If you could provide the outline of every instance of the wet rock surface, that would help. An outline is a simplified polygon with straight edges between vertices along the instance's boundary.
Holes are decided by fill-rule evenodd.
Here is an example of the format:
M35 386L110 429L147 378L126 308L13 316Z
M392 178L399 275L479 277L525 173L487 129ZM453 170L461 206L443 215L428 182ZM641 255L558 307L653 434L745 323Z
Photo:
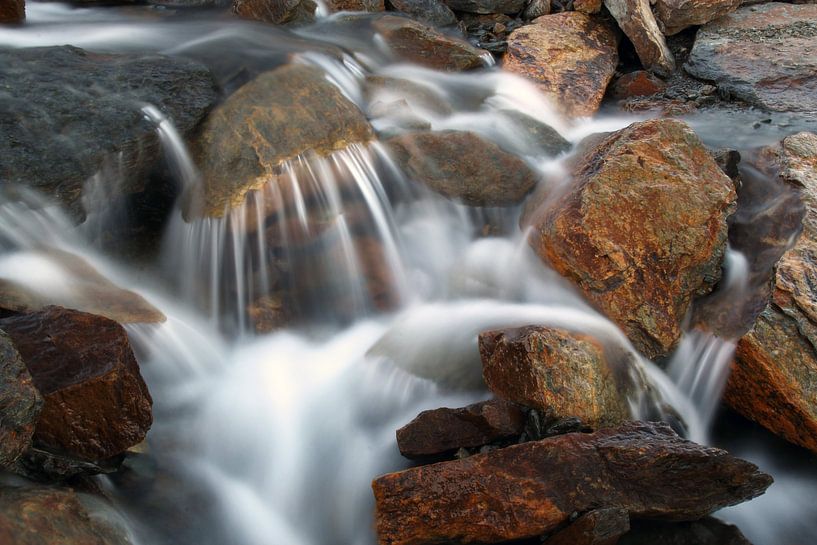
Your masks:
M109 458L142 441L152 422L151 406L152 401L138 368L125 331L120 325L106 318L59 307L47 307L40 312L0 318L0 326L13 341L45 402L36 425L34 440L35 446L86 461L95 461Z
M124 534L96 518L92 518L75 493L69 489L57 489L42 487L21 488L5 486L0 486L0 543L20 545L130 545L130 542Z
M321 70L303 65L288 65L260 75L234 93L208 117L194 148L203 180L203 195L194 195L187 212L188 216L202 215L221 217L226 210L241 203L248 191L258 188L271 181L279 174L282 163L307 152L325 155L354 143L367 142L373 138L372 129L359 109L342 95L339 89L327 81Z
M673 349L681 334L681 324L694 297L707 293L719 279L727 232L726 219L734 210L736 196L732 181L723 173L694 133L685 123L673 120L654 120L636 123L618 132L593 138L571 168L574 183L567 192L553 202L534 211L525 221L534 227L529 242L538 255L578 286L585 295L623 329L635 346L650 358L666 354Z
M474 448L496 442L518 438L525 430L527 419L527 409L517 404L499 400L489 400L458 409L442 408L422 412L415 419L396 431L398 447L402 455L408 458L422 460L452 453L461 448Z
M422 183L446 197L460 201L470 206L509 206L517 204L532 190L537 181L534 172L518 157L503 150L493 143L474 133L461 131L427 131L410 133L389 139L386 143L395 160L411 178Z
M43 405L42 397L33 384L31 376L12 341L4 331L0 330L0 416L0 469L9 467L30 447L36 422Z
M706 25L699 30L685 69L696 78L714 82L720 91L765 109L775 111L817 112L817 21L817 4L798 5L770 3L754 6L745 6L733 13Z
M555 106L569 116L589 116L596 112L613 75L618 61L616 36L613 28L607 23L578 12L565 12L541 17L511 33L508 39L508 48L503 60L503 68L532 80Z
M622 30L632 43L644 68L661 75L670 75L675 69L675 60L658 25L653 14L649 0L605 0L604 4L615 19Z
M529 326L524 328L485 332L479 335L479 348L483 366L483 376L488 387L497 396L538 410L552 418L576 417L589 426L595 428L618 424L630 418L627 396L632 387L628 380L626 368L616 369L613 363L608 361L602 344L591 336L554 328Z
M81 200L84 183L108 162L118 167L123 178L117 187L107 187L110 195L135 193L144 190L146 174L156 163L161 155L154 125L147 121L139 108L146 103L152 104L168 116L183 135L190 134L218 98L213 78L204 66L192 61L155 55L91 53L71 46L16 49L0 49L0 80L6 82L0 94L0 180L7 191L16 187L31 188L63 204L75 218L81 220L85 215Z
M389 2L396 10L406 14L421 22L431 25L438 26L446 26L456 24L457 18L453 11L444 3L440 0L389 0Z
M391 15L387 15L374 22L373 27L380 34L392 53L400 59L443 71L462 71L486 67L484 56L486 52L471 45L466 41L448 36L437 31L431 27L410 19Z
M232 11L242 18L278 24L305 24L313 21L315 17L315 12L317 5L314 0L233 0Z
M776 266L770 302L757 319L752 330L738 341L735 361L725 394L725 401L740 413L796 444L817 451L817 372L817 313L814 275L817 252L817 134L801 133L782 140L781 144L764 150L765 160L776 166L781 179L800 190L805 209L801 233L795 245L784 254Z
M556 529L569 520L570 514L601 507L627 510L630 516L670 520L696 520L724 506L741 502L763 493L773 480L752 464L733 457L724 451L694 444L679 437L666 425L635 422L589 434L575 433L509 447L459 460L430 465L378 477L372 484L376 502L376 523L379 542L385 545L414 545L447 541L487 543L538 536Z

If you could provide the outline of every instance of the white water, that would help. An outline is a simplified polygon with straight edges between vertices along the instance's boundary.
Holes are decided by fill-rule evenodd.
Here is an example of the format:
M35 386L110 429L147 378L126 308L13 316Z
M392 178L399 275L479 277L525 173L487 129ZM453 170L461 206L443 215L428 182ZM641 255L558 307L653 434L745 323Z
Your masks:
M290 161L282 177L249 195L246 201L219 218L185 220L180 203L166 229L161 262L138 276L124 264L115 264L90 246L94 234L73 227L50 207L0 202L1 278L16 280L47 294L70 287L60 270L43 262L36 252L48 247L78 254L119 285L141 293L169 317L162 325L127 326L155 401L155 423L149 438L149 456L163 471L158 495L172 497L187 489L203 496L206 509L162 504L163 516L196 528L177 536L150 512L151 499L132 495L124 485L109 485L143 543L275 545L280 544L373 544L371 478L407 465L397 454L394 432L423 409L460 406L490 396L483 387L476 338L483 330L531 324L549 325L591 333L622 355L634 384L651 384L632 400L634 416L655 415L657 400L668 402L684 418L690 438L705 441L724 384L734 342L694 331L684 338L668 374L636 355L619 330L587 305L570 286L534 256L517 227L518 210L471 210L409 184L376 144L368 148L355 146L326 158L304 156ZM518 110L558 129L572 143L593 132L618 129L634 119L612 118L566 123L528 82L494 71L477 74L444 74L374 58L356 45L367 38L326 34L324 41L347 45L352 52L339 60L301 46L295 59L324 68L328 78L365 111L372 107L360 85L368 72L403 78L427 88L451 108L448 114L412 102L412 96L379 96L381 102L405 100L412 106L411 122L420 121L435 129L471 129L518 153L554 187L569 183L561 172L562 158L544 156L501 111ZM169 53L200 53L239 37L257 53L285 32L242 23L125 21L103 10L69 10L62 6L33 4L28 16L40 31L0 29L0 43L22 46L68 43L105 50L149 49ZM247 309L258 298L276 295L279 284L296 285L313 270L323 273L317 283L307 282L295 298L302 318L280 332L258 335ZM182 140L161 111L148 105L141 110L155 125L182 191L195 189L199 176ZM367 291L357 239L361 232L379 242L393 303L379 310ZM798 506L776 499L771 510L752 502L728 513L759 545L776 543L766 511L796 510ZM372 120L378 130L405 129L407 118L388 111ZM732 254L726 288L741 296L740 260ZM785 489L806 497L790 475L779 469ZM499 225L500 235L484 239L476 236L484 224ZM134 470L138 479L152 482L153 475ZM279 260L293 265L289 271L275 270ZM304 29L299 37L314 38L315 31ZM265 210L277 209L271 221Z

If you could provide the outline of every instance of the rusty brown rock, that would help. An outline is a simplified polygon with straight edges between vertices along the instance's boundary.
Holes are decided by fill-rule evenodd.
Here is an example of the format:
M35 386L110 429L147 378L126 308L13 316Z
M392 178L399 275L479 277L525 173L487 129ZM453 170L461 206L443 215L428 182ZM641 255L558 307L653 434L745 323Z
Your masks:
M403 60L444 71L461 71L486 67L484 56L489 54L463 40L447 36L437 31L432 27L408 18L387 15L374 22L373 27L378 32L394 55Z
M531 213L527 221L534 227L528 241L538 255L578 286L586 296L622 328L636 347L650 358L666 355L674 348L681 334L681 324L694 297L709 292L720 277L727 232L726 218L734 211L736 196L732 182L721 170L689 126L677 120L660 119L636 123L618 132L594 138L572 167L573 185L563 196Z
M501 400L489 400L458 409L442 408L424 411L406 425L397 430L397 444L402 455L411 459L424 459L451 453L461 448L473 448L518 437L524 432L528 410L520 405Z
M591 434L574 433L509 447L455 461L437 463L379 477L372 483L376 505L376 526L380 545L418 545L432 543L489 543L540 536L567 522L572 513L603 507L627 510L631 516L671 520L695 520L723 507L745 501L763 493L773 480L751 463L738 459L719 449L697 445L679 437L665 424L632 422L615 429L604 429Z
M503 60L503 68L532 80L552 102L555 107L561 108L567 116L591 116L598 110L608 84L613 76L618 60L616 35L612 26L601 20L576 12L565 12L539 17L530 24L513 31L508 38L508 48Z
M64 275L64 280L60 284L60 289L37 290L39 286L22 284L16 281L0 277L0 310L18 313L28 313L38 311L49 305L57 305L103 316L123 324L136 323L155 323L164 322L166 318L163 313L146 301L142 296L118 286L104 276L80 256L56 249L29 252L20 256L27 259L35 259L31 266L36 266L40 260L60 270Z
M573 6L575 11L583 13L590 15L595 14L600 12L603 5L603 0L574 0Z
M675 70L675 62L674 57L667 44L664 36L658 26L650 5L650 0L604 0L605 5L624 33L632 43L644 68L661 75L668 76Z
M7 23L18 23L25 20L25 0L0 0L0 24Z
M526 0L444 0L445 4L454 11L459 12L482 14L506 14L515 15L522 11L525 6Z
M772 111L792 111L817 112L817 16L817 4L799 5L769 3L758 6L744 6L733 13L711 22L700 29L684 69L694 77L714 82L721 92Z
M627 98L643 96L650 96L664 91L667 87L666 83L649 72L641 70L622 75L614 84L612 90L612 95L617 98Z
M435 191L451 199L459 200L470 206L512 206L521 202L536 184L537 179L533 171L518 157L501 149L495 144L472 132L458 131L425 131L409 133L389 139L386 143L396 162L409 177L424 184Z
M547 538L542 544L546 545L616 545L620 537L629 531L630 527L629 514L625 509L611 508L613 509L599 509L591 511L579 517L564 529Z
M609 425L616 425L630 418L627 396L631 389L625 369L617 369L608 361L602 344L592 336L549 327L528 326L523 328L484 332L479 337L479 348L483 366L483 377L490 390L497 396L541 411L551 418L577 417L585 424L594 428Z
M94 461L109 458L142 441L152 422L151 399L130 346L127 335L122 326L106 318L59 307L47 307L39 312L0 318L0 327L7 332L17 348L45 402L37 423L34 436L35 446L72 456L81 460Z
M377 12L381 12L385 10L385 0L330 0L326 3L331 12L346 11Z
M303 65L287 65L262 74L242 87L232 95L208 117L193 150L203 178L203 195L195 195L187 207L187 216L203 215L221 217L231 207L241 204L249 191L274 182L280 177L280 166L285 162L307 152L324 155L356 143L367 142L373 138L372 129L359 109L342 95L339 89L327 81L321 70Z
M800 188L805 211L802 233L793 247L784 253L776 268L771 299L756 321L752 330L738 341L735 361L725 394L725 401L739 412L792 442L817 452L817 335L817 291L815 279L817 268L817 134L801 133L782 140L782 144L765 149L766 160L776 164L781 180Z
M42 487L16 487L2 486L0 490L0 543L11 545L129 545L130 541L123 533L107 525L97 517L91 518L77 495L71 489L58 489Z
M30 447L36 422L43 405L43 399L33 384L31 376L11 340L6 333L0 330L0 469L9 467Z
M317 3L313 0L233 0L232 7L232 12L243 18L277 24L285 24L289 23L300 24L310 22L314 20Z
M742 4L742 0L657 0L653 9L658 23L665 35L673 35L691 26L702 25L735 11Z

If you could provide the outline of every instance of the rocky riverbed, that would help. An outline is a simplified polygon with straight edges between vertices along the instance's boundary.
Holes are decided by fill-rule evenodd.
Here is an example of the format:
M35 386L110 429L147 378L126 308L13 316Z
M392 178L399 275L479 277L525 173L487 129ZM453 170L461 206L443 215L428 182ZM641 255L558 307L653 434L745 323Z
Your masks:
M780 499L814 495L817 445L817 302L814 277L817 225L817 7L813 3L647 0L161 0L58 4L0 0L0 543L31 545L353 543L391 545L523 543L603 545L643 543L793 545L817 540L811 505ZM753 455L754 445L797 462L797 474Z

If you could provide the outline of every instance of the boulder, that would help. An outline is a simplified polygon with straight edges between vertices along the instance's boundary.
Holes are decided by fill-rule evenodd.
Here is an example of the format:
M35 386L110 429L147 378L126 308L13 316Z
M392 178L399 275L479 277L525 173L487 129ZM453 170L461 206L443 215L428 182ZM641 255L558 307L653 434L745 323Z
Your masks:
M518 157L503 150L493 143L471 132L457 131L425 131L409 133L389 139L386 144L396 162L410 178L420 182L448 198L458 200L470 206L512 206L521 202L536 184L537 178L533 171Z
M663 91L667 88L667 83L645 70L639 70L625 74L616 80L612 88L612 95L616 98L624 99L633 97L654 95Z
M381 12L385 10L385 4L384 0L330 0L326 3L329 9L334 12L344 11L367 12Z
M525 135L524 142L523 152L537 157L544 155L553 157L570 150L572 146L561 134L552 127L516 110L499 110L502 115L513 123L518 132Z
M42 397L33 384L32 378L13 343L6 333L0 330L0 469L8 468L30 447L36 422L43 405Z
M574 0L573 5L575 11L587 14L589 15L599 13L603 5L603 0Z
M664 36L659 28L650 6L650 0L604 0L604 4L615 19L623 32L632 43L644 68L663 76L669 76L675 69L675 62L674 57L667 44Z
M152 401L141 375L124 329L117 323L106 318L59 307L47 307L35 313L10 316L0 320L0 326L13 341L45 402L34 432L35 446L86 461L95 461L109 458L142 441L152 422L151 407Z
M509 14L514 15L519 13L525 8L526 0L444 0L445 4L453 10L460 12L483 14Z
M817 452L817 333L817 284L814 279L817 268L817 134L801 133L784 139L781 144L764 150L765 160L776 164L781 180L800 188L805 210L801 233L794 246L784 253L775 270L771 299L755 322L751 331L739 340L734 363L725 394L725 401L740 413L790 441Z
M1 486L0 491L0 543L19 545L130 545L130 540L120 531L108 525L97 517L91 517L81 502L79 496L69 489L58 489L43 487L17 487Z
M651 358L666 355L674 348L681 335L681 324L694 297L708 293L720 278L727 233L727 218L734 211L736 196L732 181L724 174L689 126L677 120L660 119L635 123L615 133L591 138L571 166L573 185L564 194L533 211L524 220L533 227L528 241L540 257L577 285L586 297L618 324L641 352Z
M430 25L442 27L456 24L457 20L456 16L447 5L440 0L389 0L389 2L396 10L412 17L417 20Z
M631 521L631 531L621 538L618 545L752 545L737 527L723 522L715 518L707 517L697 521L683 522L674 522L643 520L637 520Z
M552 418L576 417L592 428L619 424L631 418L627 395L632 392L626 365L631 362L609 362L602 344L591 336L548 327L527 326L522 328L485 332L479 335L479 348L483 366L483 377L490 390L497 396L538 410Z
M408 458L422 460L453 453L462 448L475 448L497 442L516 439L524 432L527 419L527 409L517 404L501 400L489 400L458 409L442 408L424 411L406 425L397 430L397 444L402 455Z
M673 35L689 27L702 25L735 11L742 4L742 0L656 0L653 10L660 27L665 35Z
M264 73L242 87L232 95L209 116L193 149L203 178L203 194L193 196L187 206L186 217L201 215L220 217L230 208L242 203L248 191L273 182L285 162L308 152L325 155L354 143L367 142L373 138L372 130L361 111L325 78L325 74L317 68L292 64Z
M13 23L19 23L25 20L25 0L0 0L0 24Z
M12 254L0 257L0 310L17 313L32 313L50 305L56 305L100 315L123 324L134 323L155 323L164 322L166 318L163 313L154 307L138 294L115 285L81 257L64 251L53 249ZM59 276L52 285L47 285L35 275L30 282L26 279L27 267L54 268ZM15 271L10 279L5 273L15 267L20 267L19 271Z
M304 24L314 21L317 4L314 0L232 0L232 11L241 18L277 24Z
M723 507L736 504L762 494L773 480L752 464L736 458L722 450L695 444L679 437L665 424L632 422L615 429L604 429L591 434L573 433L504 448L458 460L414 468L382 476L373 481L377 535L380 545L415 545L450 542L467 543L488 543L536 537L554 530L569 520L572 513L601 508L624 509L632 516L671 520L695 520Z
M551 0L529 0L524 11L523 10L522 18L527 21L529 21L545 15L549 15L552 10L552 5Z
M155 55L91 53L71 46L7 49L0 51L0 81L4 82L0 96L0 182L7 189L17 186L33 189L63 204L76 220L83 220L85 213L82 204L83 188L87 181L107 163L122 165L117 187L105 187L106 193L111 196L140 192L145 188L146 173L160 161L161 154L155 126L145 118L140 106L148 102L168 116L182 135L189 135L217 99L215 83L208 69L198 63L180 58Z
M714 82L721 92L772 111L817 112L817 16L817 4L796 5L775 3L753 6L745 6L731 14L716 20L700 28L685 68L694 77Z
M564 12L537 18L533 22L514 31L509 35L507 52L503 59L503 68L532 80L550 100L568 116L592 116L598 109L618 62L616 33L612 26L601 20L576 12Z
M471 45L466 41L444 35L425 24L402 17L388 15L378 19L373 24L374 29L384 40L393 55L402 60L445 71L461 71L485 67L488 53Z
M547 538L542 544L546 545L617 545L620 537L629 531L630 527L629 515L627 510L616 508L598 509L580 516L564 529Z

